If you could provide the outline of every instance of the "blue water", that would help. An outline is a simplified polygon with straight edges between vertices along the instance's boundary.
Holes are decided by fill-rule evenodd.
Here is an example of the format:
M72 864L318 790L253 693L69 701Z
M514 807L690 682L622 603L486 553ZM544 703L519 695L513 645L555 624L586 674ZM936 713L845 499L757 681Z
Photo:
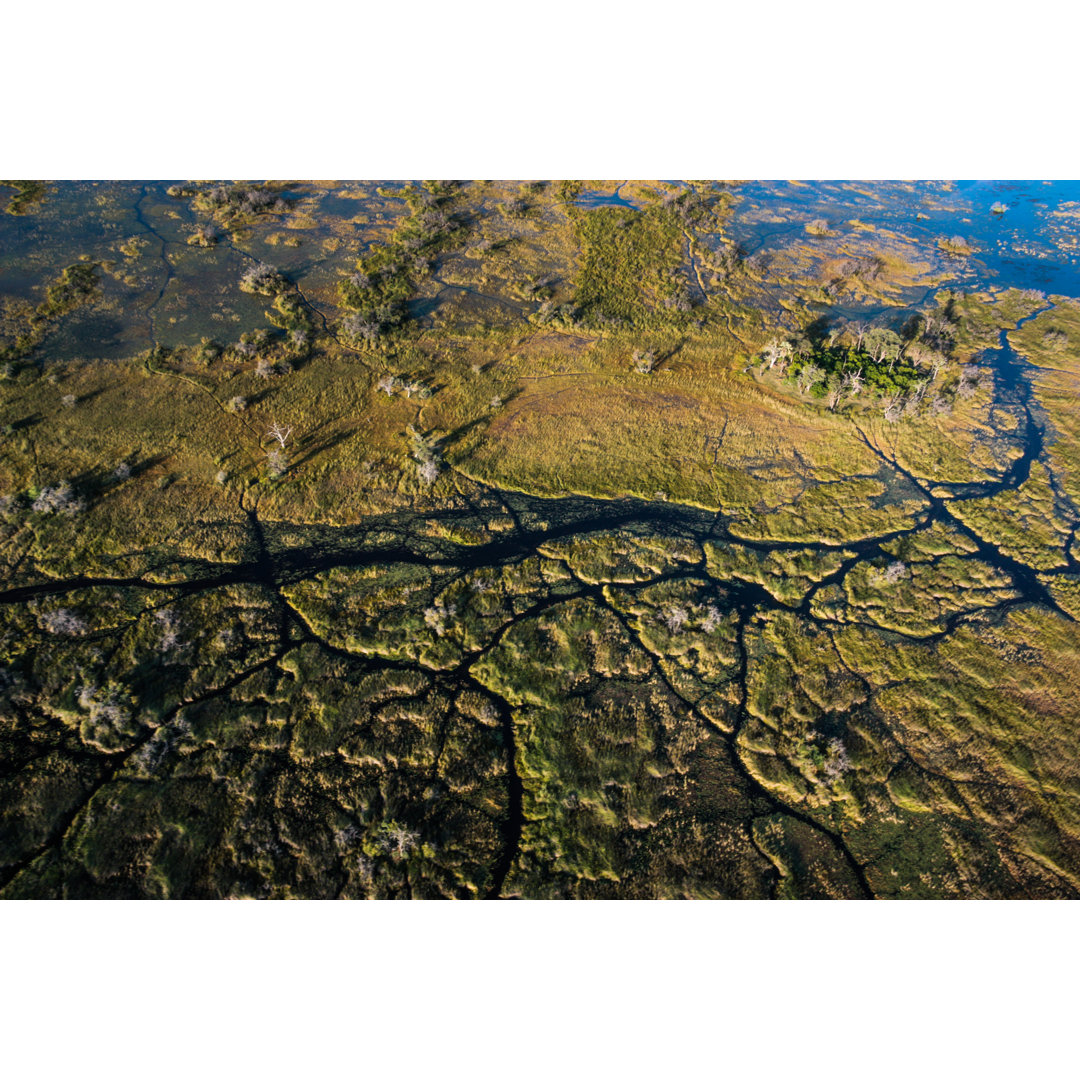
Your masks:
M193 254L185 243L196 218L185 201L166 196L168 182L67 182L56 184L39 208L22 218L0 212L0 294L36 304L46 281L83 256L121 267L131 281L109 276L102 285L115 310L107 319L94 311L74 314L42 350L43 357L128 355L148 346L151 334L166 344L196 341L202 335L233 335L264 325L263 303L233 288L249 259L224 240L212 251ZM949 182L746 182L725 186L735 198L723 232L751 255L808 247L807 222L823 217L836 228L845 246L873 251L873 233L857 234L847 223L854 219L913 241L912 255L934 263L934 276L899 298L908 307L921 307L941 284L963 289L1012 286L1080 298L1080 217L1067 216L1080 209L1080 181L968 181ZM256 256L280 266L302 289L319 289L331 296L333 284L378 232L357 228L355 239L325 250L321 242L337 224L358 214L392 217L398 208L374 196L375 183L360 185L371 201L303 185L304 194L319 198L313 227L297 234L304 240L300 248L260 246L261 227L246 244ZM612 207L638 211L623 182L583 191L575 203L585 208ZM836 316L900 317L897 308L845 305L838 301L821 307ZM978 250L959 259L937 250L938 238L962 235ZM754 302L781 308L790 286L765 280ZM148 244L136 260L123 260L117 245L135 236ZM207 324L218 302L209 298L227 297L229 321ZM998 201L1007 207L1001 215L990 210ZM828 241L821 242L823 256L831 250Z
M751 254L783 247L784 242L804 233L805 223L821 217L838 226L854 218L882 229L892 229L933 249L939 237L963 236L978 248L976 254L952 262L954 282L967 286L1014 286L1080 297L1080 251L1061 246L1080 240L1080 220L1055 215L1054 211L1080 210L1080 181L982 181L894 183L811 182L803 186L784 182L751 182L735 186L737 202L728 233ZM748 220L748 212L757 206L796 220L782 224ZM1007 208L1003 214L992 213L991 207L1001 201ZM943 255L942 264L949 273L951 260Z
M575 205L588 209L606 206L617 206L635 210L639 208L621 195L621 191L626 182L625 180L610 194L594 190L583 190L575 201Z

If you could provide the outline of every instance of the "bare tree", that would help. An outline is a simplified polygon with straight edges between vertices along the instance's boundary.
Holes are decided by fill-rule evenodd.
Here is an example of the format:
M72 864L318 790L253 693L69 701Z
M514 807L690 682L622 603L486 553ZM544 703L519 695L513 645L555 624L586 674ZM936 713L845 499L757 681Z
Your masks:
M164 653L170 653L175 651L183 645L179 635L180 623L178 614L172 609L161 609L155 612L154 618L161 628L162 634L162 640L159 646L159 650Z
M679 605L674 605L668 609L663 618L663 620L671 634L679 633L689 618L689 614L683 606Z
M437 601L432 607L426 609L424 613L425 623L439 637L443 637L447 632L447 622L452 621L456 614L456 604L445 605Z
M419 845L420 838L419 833L408 828L398 822L388 822L383 825L380 845L386 853L400 857L404 857Z
M267 467L269 475L274 478L278 478L282 476L287 472L288 466L288 462L287 457L283 450L276 448L269 450L267 456Z
M964 398L970 398L974 396L977 391L979 383L979 370L977 366L969 364L964 366L962 370L962 376L957 387L957 393Z
M876 327L866 332L865 337L867 350L873 358L875 362L879 363L884 359L891 356L894 362L899 355L902 344L901 340L895 332L882 327Z
M776 338L763 349L761 355L768 369L772 369L779 362L782 370L786 365L786 361L790 358L792 351L791 343Z
M342 326L348 336L354 340L365 342L369 344L374 343L379 337L383 328L382 322L375 315L365 316L357 313L349 316L343 320Z
M922 368L925 363L929 370L928 378L931 383L935 381L946 361L945 357L934 349L923 343L915 342L909 346L907 354L917 368Z
M837 738L833 738L827 745L827 752L823 766L823 770L828 780L835 783L844 773L852 768L852 763L843 742Z
M46 630L52 634L77 635L85 633L88 628L85 620L78 614L67 609L58 609L45 614L42 619Z
M890 584L894 584L908 576L908 571L906 566L902 561L896 560L889 565L884 572L883 576L886 583Z
M216 226L211 223L205 223L196 226L186 242L190 245L205 247L210 247L217 243L220 235Z
M61 513L69 515L78 514L84 507L83 500L77 495L69 481L64 480L58 486L42 488L32 504L31 509L37 513L54 514Z
M1048 330L1044 333L1043 340L1044 344L1051 349L1055 351L1065 346L1068 342L1068 334L1060 329L1054 328Z
M930 347L941 352L946 353L950 350L956 327L944 313L934 311L922 313L924 324L921 333L922 340Z
M242 290L259 294L271 296L283 291L286 285L285 279L275 268L260 262L248 268L241 278L240 285Z
M275 420L267 432L267 437L277 442L278 446L271 448L267 454L267 466L269 475L274 478L278 478L284 475L288 470L289 464L286 449L286 444L293 431L292 427L285 427Z
M883 413L885 419L890 422L895 422L899 420L903 410L904 396L900 390L893 394L885 397L882 401Z
M857 372L849 372L845 373L842 383L845 393L855 397L864 387L862 369Z
M819 366L811 363L802 368L797 378L797 384L800 392L806 393L826 375L825 370Z
M439 474L440 466L439 438L432 434L427 436L417 430L410 423L407 427L407 432L412 444L412 454L417 464L418 475L423 482L429 485L435 482Z
M278 442L283 450L285 449L287 440L292 435L293 427L286 428L275 420L267 432L267 436Z

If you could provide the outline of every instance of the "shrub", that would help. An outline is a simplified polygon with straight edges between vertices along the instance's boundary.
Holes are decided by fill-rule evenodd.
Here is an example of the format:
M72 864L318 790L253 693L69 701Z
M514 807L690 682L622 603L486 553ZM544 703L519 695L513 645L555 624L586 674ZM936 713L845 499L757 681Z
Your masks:
M377 317L356 313L345 318L342 323L345 334L352 340L368 344L372 344L377 341L383 329L383 324Z
M267 472L270 477L276 479L281 477L286 473L288 466L287 456L282 448L272 448L267 455Z
M42 620L47 631L52 634L77 635L85 633L87 629L86 621L78 614L66 609L60 609L46 613Z
M192 233L188 238L187 243L192 246L198 246L206 248L213 247L218 241L220 237L220 233L217 227L210 223L197 225Z
M203 364L208 365L220 356L222 350L220 345L211 339L204 337L201 341L195 354L195 359Z
M63 481L59 485L43 488L34 500L30 509L37 513L74 515L84 509L84 502L77 495L69 481Z
M424 611L425 624L435 632L436 636L441 637L447 633L447 622L456 616L456 605L444 605L438 602Z
M248 268L241 277L240 286L243 291L268 296L275 296L284 290L287 284L282 275L275 268L260 262Z
M175 651L182 646L179 636L179 617L173 609L162 609L155 612L154 618L162 630L162 640L159 646L159 650L164 653L169 653Z

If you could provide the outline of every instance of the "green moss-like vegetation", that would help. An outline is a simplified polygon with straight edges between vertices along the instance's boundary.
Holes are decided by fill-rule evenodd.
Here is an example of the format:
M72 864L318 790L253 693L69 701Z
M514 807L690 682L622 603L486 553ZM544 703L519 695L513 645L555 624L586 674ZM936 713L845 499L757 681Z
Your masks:
M41 181L17 180L5 180L0 182L0 186L13 188L16 192L9 200L5 208L6 212L17 216L32 213L43 201L47 193L47 185Z
M582 265L575 303L587 323L594 325L644 325L658 318L657 310L666 300L674 303L677 287L672 277L679 262L678 243L680 233L673 216L656 209L640 212L610 208L574 212L579 241L582 247Z
M12 289L0 308L4 369L0 389L0 897L1080 897L1080 799L1075 694L1080 658L1080 435L1075 406L1080 303L1018 289L941 289L958 257L875 217L876 185L830 188L835 209L707 183L570 181L377 184L235 183L58 185L30 223L10 218ZM743 249L732 237L760 228L774 237Z
M33 309L25 308L14 313L12 318L5 319L4 339L0 347L0 360L9 362L21 359L41 345L55 321L83 305L90 303L99 293L99 265L89 262L79 262L65 268L58 278L47 286L45 299Z
M732 524L730 531L739 538L758 541L768 540L803 543L816 542L839 546L852 541L912 528L926 506L925 499L902 490L890 497L888 485L876 475L814 486L788 505L766 514L753 514Z
M811 548L762 551L733 544L706 543L705 548L708 570L711 576L722 582L734 579L760 584L776 599L785 605L796 606L802 602L814 585L842 569L846 562L853 558L853 553L847 550L823 551Z
M342 323L345 334L355 343L374 344L403 323L407 316L405 302L415 291L418 283L431 273L431 260L460 238L463 228L453 215L455 186L429 181L420 189L408 185L399 192L379 192L404 199L411 211L385 243L376 244L358 261L356 271L338 284L341 303L353 313Z
M867 619L875 625L912 636L927 636L945 631L951 615L999 605L1019 595L1010 586L1009 577L974 559L945 555L926 562L918 561L882 560L880 566L867 562L854 567L844 580L848 617L855 620Z
M1038 461L1032 463L1029 477L1020 487L989 498L964 500L955 507L957 516L1000 550L1034 568L1049 569L1065 566L1068 560L1066 551L1076 520L1073 513L1063 505L1051 487L1049 470Z

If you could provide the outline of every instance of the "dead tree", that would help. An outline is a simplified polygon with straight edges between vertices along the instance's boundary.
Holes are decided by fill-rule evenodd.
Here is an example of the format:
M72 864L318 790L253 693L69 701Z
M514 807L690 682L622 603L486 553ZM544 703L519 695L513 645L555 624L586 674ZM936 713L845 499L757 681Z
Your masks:
M286 443L293 431L292 427L286 428L275 420L269 429L267 435L271 438L278 442L282 450L286 448Z

